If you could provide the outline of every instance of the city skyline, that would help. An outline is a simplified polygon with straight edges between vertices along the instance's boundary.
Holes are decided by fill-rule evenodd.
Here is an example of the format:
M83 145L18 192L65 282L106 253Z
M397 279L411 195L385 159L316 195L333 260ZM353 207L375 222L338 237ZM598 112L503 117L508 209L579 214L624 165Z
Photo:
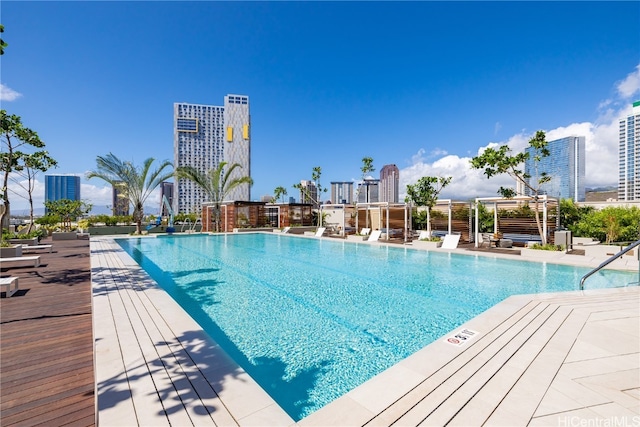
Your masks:
M125 2L25 2L3 1L3 38L8 44L2 59L2 108L21 117L25 125L37 131L60 166L49 173L74 173L82 177L82 191L96 207L111 204L111 187L84 179L84 172L95 168L95 157L109 152L140 165L146 158L172 159L172 104L182 102L216 105L225 93L240 93L251 97L251 152L252 200L258 200L281 185L294 195L293 184L310 179L313 166L322 167L322 182L359 180L362 157L373 157L376 176L383 164L396 164L400 171L400 201L407 185L422 176L454 176L442 196L459 200L496 195L497 187L514 184L505 176L490 180L469 167L469 159L491 144L507 144L520 152L537 129L546 131L548 140L584 134L586 143L586 187L618 185L618 120L631 113L631 103L640 99L639 24L637 18L640 7L636 2L477 2L331 3ZM17 214L26 209L22 198L12 197L12 211ZM42 174L35 191L36 204L44 199ZM149 206L160 206L159 190L149 201ZM108 21L111 32L94 31ZM50 49L50 39L62 48ZM588 24L597 20L598 32ZM545 31L531 31L544 23Z

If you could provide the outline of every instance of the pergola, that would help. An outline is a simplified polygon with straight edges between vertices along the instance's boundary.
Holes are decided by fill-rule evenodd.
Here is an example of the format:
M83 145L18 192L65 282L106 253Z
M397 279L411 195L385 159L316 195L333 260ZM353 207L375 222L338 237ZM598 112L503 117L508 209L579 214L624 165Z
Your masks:
M498 233L499 229L499 222L498 207L505 209L515 209L527 204L531 209L535 209L536 196L517 196L512 198L497 197L479 198L475 198L475 247L479 247L479 218L478 207L480 203L485 204L493 204L494 220L494 233ZM543 230L548 230L549 226L549 207L555 207L559 210L559 203L557 199L548 197L547 195L538 195L537 201L542 211L542 226ZM556 216L559 219L559 211Z
M399 219L397 213L402 210L402 219L403 238L406 243L407 237L411 228L411 209L410 205L403 203L375 202L373 203L356 203L356 231L363 227L359 222L360 212L364 210L365 227L375 229L386 229L387 233L384 239L389 241L391 227L392 223L399 224ZM379 214L376 218L370 214L377 211Z
M452 234L456 232L466 237L465 238L470 239L472 233L471 232L471 212L472 210L470 202L456 201L449 199L438 199L435 205L432 209L432 212L436 211L441 212L445 211L447 216L447 234ZM454 220L453 216L454 209L461 207L468 211L468 220L466 223L462 224L460 220ZM432 223L436 222L432 215L431 219ZM427 207L421 207L425 209Z

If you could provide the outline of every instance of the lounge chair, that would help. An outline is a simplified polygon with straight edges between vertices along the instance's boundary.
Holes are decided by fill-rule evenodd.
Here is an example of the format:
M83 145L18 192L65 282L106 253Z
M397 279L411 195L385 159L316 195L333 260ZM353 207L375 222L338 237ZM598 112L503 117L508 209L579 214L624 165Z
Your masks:
M479 247L481 247L485 245L486 243L487 247L491 247L491 240L492 234L490 233L480 233L480 238Z
M375 242L378 241L382 233L382 231L380 230L373 230L375 231L371 231L371 233L367 241L371 242Z
M322 237L326 229L325 227L319 227L316 232L315 235L315 237Z
M10 297L15 294L18 290L19 287L18 282L18 277L4 277L0 278L0 287L5 287L6 297ZM13 284L13 288L12 290L12 286Z
M360 232L360 235L365 236L369 235L371 231L371 229L369 228L362 228Z
M288 227L284 227L281 232L282 233L288 233L290 229L290 227L286 226Z
M0 258L0 267L5 268L14 267L26 264L32 264L37 268L40 264L40 256L21 256L23 257L18 257Z
M429 238L429 232L425 230L421 230L419 235L418 238L418 240L425 240Z
M444 236L443 242L441 248L444 249L456 249L458 245L460 237L460 234L448 234Z

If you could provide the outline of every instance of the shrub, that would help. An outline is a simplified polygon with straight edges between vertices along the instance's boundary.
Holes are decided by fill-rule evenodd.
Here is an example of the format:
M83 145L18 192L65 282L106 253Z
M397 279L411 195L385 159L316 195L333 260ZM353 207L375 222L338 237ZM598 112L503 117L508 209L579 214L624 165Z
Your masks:
M549 243L544 245L537 243L530 246L529 249L541 250L552 251L562 251L565 249L564 246L560 245L549 244Z

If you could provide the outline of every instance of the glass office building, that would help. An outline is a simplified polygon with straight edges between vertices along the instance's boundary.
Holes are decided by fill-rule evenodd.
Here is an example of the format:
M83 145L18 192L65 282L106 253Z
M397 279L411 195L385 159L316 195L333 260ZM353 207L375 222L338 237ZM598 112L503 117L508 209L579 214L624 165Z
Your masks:
M331 202L335 204L353 204L353 182L331 182Z
M76 200L81 200L81 190L80 177L75 175L45 175L45 201L54 201L64 199Z
M182 103L174 103L174 167L191 166L205 174L218 166L222 161L230 165L237 163L241 166L235 169L230 179L243 176L251 176L250 161L250 127L249 100L247 96L237 95L226 95L224 99L224 106L217 106ZM206 194L190 180L179 179L176 184L173 209L177 213L200 213L202 203L208 201ZM243 184L227 195L226 200L250 201L250 185Z
M622 201L627 201L640 200L640 101L633 102L633 112L625 118L619 119L619 172L618 199Z
M357 193L357 203L375 203L380 202L379 195L380 184L380 180L378 179L365 178L364 180L359 183Z
M550 177L550 181L541 185L539 193L555 198L571 199L577 202L585 201L586 196L585 181L585 136L570 136L548 142L549 156L541 158L539 162L534 161L535 150L529 146L526 150L529 154L529 158L525 163L525 173L530 175L529 183L533 188L537 187L539 178L545 173ZM524 194L531 195L531 191L527 189Z

